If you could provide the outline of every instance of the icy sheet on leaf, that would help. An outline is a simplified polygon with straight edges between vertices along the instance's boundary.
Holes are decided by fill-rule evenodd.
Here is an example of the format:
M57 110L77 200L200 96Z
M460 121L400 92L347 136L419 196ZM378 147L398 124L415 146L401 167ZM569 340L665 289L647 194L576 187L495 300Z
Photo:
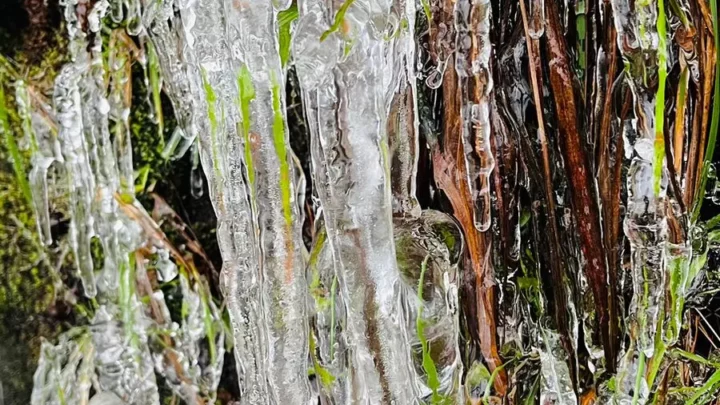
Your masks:
M541 329L542 348L539 349L540 355L542 379L542 384L540 394L540 404L545 405L570 405L577 404L578 400L572 385L572 380L568 366L568 357L564 349L560 343L560 337L556 332L546 329Z
M90 324L81 334L70 332L61 336L58 346L44 345L35 380L33 403L87 403L91 385L95 395L89 403L159 404L160 396L155 377L153 357L171 350L189 362L189 367L176 375L188 382L198 394L187 398L189 403L203 403L214 398L222 365L224 331L217 308L198 283L184 290L183 301L194 309L182 325L200 322L204 328L189 330L172 325L162 294L156 295L146 273L140 248L163 242L164 237L149 239L145 232L162 233L135 199L135 178L130 140L131 66L140 56L122 41L130 40L124 32L103 27L108 8L114 12L113 18L123 19L123 8L105 1L95 2L90 9L81 8L76 1L66 1L64 13L70 40L70 60L60 71L53 90L53 108L43 105L41 97L30 98L30 90L21 82L17 83L18 102L26 136L32 140L33 166L31 181L39 229L44 241L49 244L49 195L60 194L54 190L48 193L47 169L52 163L59 166L53 186L69 192L70 228L68 238L85 294L94 303L89 310ZM126 3L124 24L131 33L140 33L141 1ZM90 250L94 238L102 249L103 263L94 263ZM165 333L174 327L181 330L175 342ZM161 375L177 365L175 361L158 369ZM159 338L165 342L159 350L152 342ZM201 358L208 349L210 362ZM75 390L68 386L70 381L78 385Z
M629 120L631 125L623 125L626 144L626 156L633 158L628 174L628 202L624 228L631 245L633 286L634 292L630 313L636 331L632 334L638 343L638 349L644 352L647 357L652 357L655 333L664 293L665 277L664 260L667 231L665 212L667 183L666 166L664 155L663 122L655 122L663 116L656 111L664 108L661 89L664 89L666 54L664 32L665 12L659 8L663 4L662 0L635 4L635 11L630 10L630 3L626 0L613 0L612 4L614 21L618 31L617 44L628 66L627 83L635 99L635 108ZM659 77L660 84L657 93L648 84L647 74ZM640 66L649 71L641 71Z
M462 128L462 145L470 192L475 203L473 214L475 226L479 231L485 231L489 229L491 222L490 177L495 164L490 143L490 103L489 99L493 84L490 68L490 60L492 49L490 41L491 5L489 0L460 0L455 3L455 28L457 33L456 60L455 66L460 83L462 94L461 116L463 121Z
M303 182L296 171L289 145L284 113L284 79L278 51L277 12L289 4L269 1L241 2L214 0L202 2L177 2L180 18L170 16L156 19L150 32L167 88L189 140L200 134L200 157L209 185L210 194L218 219L218 238L224 262L221 281L234 329L235 352L243 403L310 402L310 390L307 378L308 352L304 250L300 234L301 216L297 207L295 190ZM168 145L175 144L175 135Z
M76 330L62 336L56 347L44 340L41 345L40 361L34 375L34 387L31 398L31 405L54 405L87 403L90 393L95 364L93 360L95 348L86 330Z
M329 243L333 251L340 293L347 309L347 328L344 332L350 348L349 373L351 391L348 396L359 403L378 403L384 400L408 404L419 395L415 383L416 379L408 351L407 322L397 306L410 293L399 278L392 241L391 207L386 126L386 97L383 58L385 42L380 39L383 26L378 26L388 13L389 4L365 1L348 2L337 9L327 9L322 2L304 1L299 3L300 17L295 35L294 52L312 136L313 173L324 212ZM331 29L330 15L338 19L334 27L344 24L342 32ZM345 43L345 53L341 53L341 43Z
M323 211L329 247L332 251L340 298L347 309L347 322L341 332L350 349L347 367L351 383L342 394L362 403L376 403L383 400L406 404L421 398L428 401L457 396L458 361L454 334L457 330L453 315L453 272L448 270L421 272L424 253L397 269L395 245L409 236L394 234L390 219L394 201L396 214L408 217L409 222L395 225L419 231L411 218L419 215L413 194L417 144L416 91L414 87L414 5L407 2L347 2L329 9L320 1L301 1L300 16L294 36L293 52L311 132L313 176ZM422 296L440 294L428 302L418 298L420 286L426 286ZM422 252L429 248L431 237L417 247ZM429 344L435 353L444 353L440 357L430 356ZM406 314L397 305L410 308ZM436 336L435 328L441 328L443 332ZM404 278L400 271L408 272Z

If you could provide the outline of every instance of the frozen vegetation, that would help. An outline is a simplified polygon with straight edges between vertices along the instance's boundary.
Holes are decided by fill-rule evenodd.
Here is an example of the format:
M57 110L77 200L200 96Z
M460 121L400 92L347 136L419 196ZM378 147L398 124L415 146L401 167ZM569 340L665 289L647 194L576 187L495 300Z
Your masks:
M517 2L486 0L62 0L59 7L67 54L51 85L42 87L3 55L0 66L0 127L15 178L37 225L31 232L41 252L64 247L72 262L69 276L53 271L53 286L61 292L63 280L78 279L75 307L86 320L41 343L30 404L312 404L690 404L712 403L720 388L717 254L720 220L704 200L720 203L720 184L712 162L720 114L717 0L522 0ZM196 263L210 260L178 214L145 186L151 167L137 165L135 114L142 104L163 162L190 161L188 186L191 199L209 199L217 222L214 232L222 265L215 277ZM235 385L236 397L217 396L223 380ZM58 211L67 218L67 232L55 231Z

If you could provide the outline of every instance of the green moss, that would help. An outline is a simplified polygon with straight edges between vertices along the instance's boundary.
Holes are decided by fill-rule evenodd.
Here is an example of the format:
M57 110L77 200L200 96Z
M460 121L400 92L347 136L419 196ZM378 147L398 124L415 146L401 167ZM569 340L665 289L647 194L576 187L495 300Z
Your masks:
M450 261L453 262L457 261L461 253L461 243L462 237L455 223L447 222L432 223L432 230L444 243L448 249L450 256Z
M63 257L43 246L39 237L32 207L30 187L26 176L29 170L29 151L21 150L16 140L18 135L29 129L27 117L20 117L15 108L15 93L9 84L21 78L40 94L51 87L58 68L64 61L64 41L59 41L57 46L44 54L41 60L31 62L23 52L14 53L12 65L4 56L0 56L0 138L0 223L0 312L0 340L5 343L0 349L0 379L3 385L5 402L11 404L29 403L33 376L40 350L40 336L52 340L65 329L65 323L61 319L77 322L81 314L64 315L61 310L66 304L55 300L63 297L63 291L55 291L55 285L62 282L56 268L63 267L70 262L71 256ZM72 275L65 274L69 282L72 286ZM30 149L35 145L30 137Z
M12 161L14 171L16 176L16 180L26 200L32 206L32 197L25 168L25 160L18 148L15 137L10 125L8 114L8 104L5 95L5 86L2 84L6 79L0 70L0 128L5 139L5 145Z
M174 115L168 102L163 102L161 93L156 94L161 100L162 132L159 124L152 116L159 117L154 104L150 105L147 101L147 96L152 93L152 99L156 97L151 82L150 87L146 86L140 64L134 64L132 77L133 83L132 103L129 120L130 124L131 142L133 150L133 161L135 166L140 168L136 175L136 186L135 191L138 196L147 189L152 189L157 182L167 182L171 174L177 171L176 167L162 155L164 144L164 137L173 132L177 125ZM162 111L163 107L170 110Z
M59 281L53 265L61 259L52 252L46 251L40 242L32 210L17 182L4 150L0 150L0 275L0 339L4 344L0 349L0 357L2 364L0 368L0 381L2 381L6 403L12 404L29 403L33 375L39 354L40 336L52 340L65 328L48 310L56 305L55 301L56 295L54 284Z

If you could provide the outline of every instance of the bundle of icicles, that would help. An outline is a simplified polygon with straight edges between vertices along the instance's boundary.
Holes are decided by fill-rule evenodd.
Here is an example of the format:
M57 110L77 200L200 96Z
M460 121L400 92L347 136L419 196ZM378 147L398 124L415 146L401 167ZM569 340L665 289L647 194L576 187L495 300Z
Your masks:
M70 56L56 80L50 104L21 81L15 83L19 115L32 158L29 185L42 241L50 242L49 187L61 188L69 197L69 241L84 291L95 307L91 325L66 332L55 345L43 343L31 404L160 404L159 380L187 404L215 404L227 340L232 343L242 404L477 404L481 403L604 404L645 404L654 389L666 400L670 350L682 335L684 302L704 273L708 245L697 219L709 176L719 113L710 113L716 73L716 2L673 0L669 16L663 0L594 2L449 0L63 0ZM171 102L179 125L166 145L167 157L181 157L190 149L202 164L217 219L217 236L223 262L219 284L231 325L228 329L204 279L181 253L173 249L137 200L130 138L131 64L137 62L149 73L155 110L163 91ZM310 168L314 207L305 210L306 178L290 146L286 100L288 70L294 68L310 142ZM172 319L157 281L181 283L182 319ZM718 388L719 374L686 395L690 404L706 403ZM95 237L105 253L101 271L94 268L91 247ZM304 245L305 213L312 213L312 246ZM678 93L672 106L664 97L671 92Z

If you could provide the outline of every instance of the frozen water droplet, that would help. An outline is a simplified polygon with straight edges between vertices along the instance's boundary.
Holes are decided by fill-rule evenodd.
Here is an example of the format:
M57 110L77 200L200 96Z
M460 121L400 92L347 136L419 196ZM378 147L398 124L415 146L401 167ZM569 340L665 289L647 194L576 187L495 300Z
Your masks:
M170 260L169 256L169 252L166 250L159 250L158 253L158 258L156 262L155 266L158 271L159 280L163 282L168 282L176 278L178 274L178 270L176 265Z
M272 0L273 4L276 9L276 10L280 11L288 9L292 3L292 0Z
M431 71L427 77L425 81L426 84L429 88L434 90L440 88L441 84L442 86L444 71L441 71L440 67L438 67Z
M110 106L107 99L104 97L100 97L98 101L98 103L97 108L100 113L104 115L108 114L110 110Z

